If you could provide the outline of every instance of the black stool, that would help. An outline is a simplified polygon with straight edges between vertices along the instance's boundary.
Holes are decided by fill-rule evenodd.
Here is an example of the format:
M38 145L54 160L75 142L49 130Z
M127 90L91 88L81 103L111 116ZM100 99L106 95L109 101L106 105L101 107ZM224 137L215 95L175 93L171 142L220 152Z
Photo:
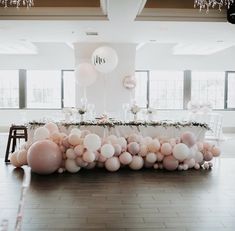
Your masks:
M11 125L10 129L9 130L8 140L7 145L5 157L5 161L6 163L9 162L9 154L14 152L16 147L17 141L17 140L24 139L26 142L28 137L27 132L27 127L22 125ZM10 150L11 148L11 152Z

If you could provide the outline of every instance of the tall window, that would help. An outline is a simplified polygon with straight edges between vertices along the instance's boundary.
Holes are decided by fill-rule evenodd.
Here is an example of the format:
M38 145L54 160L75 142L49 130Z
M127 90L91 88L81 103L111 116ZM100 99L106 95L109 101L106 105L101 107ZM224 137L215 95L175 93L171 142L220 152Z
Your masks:
M234 89L235 83L235 72L228 72L227 87L227 108L229 109L233 108L234 110L235 106L235 93Z
M31 71L27 71L27 107L30 108L50 108L54 109L61 108L61 71L55 71L33 70L29 70Z
M142 107L146 107L148 102L148 98L147 100L148 94L146 93L148 93L147 89L148 85L148 72L146 71L138 71L134 73L136 74L135 75L137 83L135 90L135 100L138 106Z
M19 74L18 70L0 70L0 108L19 108Z
M63 71L63 75L62 73L63 79L63 107L75 107L75 78L74 71Z
M202 103L211 103L213 107L213 109L223 109L224 107L224 92L225 80L225 76L224 72L196 72L192 71L191 94L191 100L194 101Z
M161 109L183 109L183 93L184 73L181 71L176 71L172 72L168 71L150 71L149 88L149 106L154 108Z

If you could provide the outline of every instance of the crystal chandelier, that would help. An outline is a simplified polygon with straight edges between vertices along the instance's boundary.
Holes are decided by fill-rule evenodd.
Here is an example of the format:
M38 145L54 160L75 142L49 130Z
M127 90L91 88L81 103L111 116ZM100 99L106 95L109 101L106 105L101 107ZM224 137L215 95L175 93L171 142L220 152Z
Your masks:
M11 6L19 8L21 6L32 7L34 4L33 0L0 0L0 3L6 7Z
M195 0L194 3L194 7L199 7L200 10L205 9L206 9L208 13L210 7L214 8L214 7L218 6L218 7L220 11L223 6L223 5L227 6L228 9L230 6L234 1L235 0Z

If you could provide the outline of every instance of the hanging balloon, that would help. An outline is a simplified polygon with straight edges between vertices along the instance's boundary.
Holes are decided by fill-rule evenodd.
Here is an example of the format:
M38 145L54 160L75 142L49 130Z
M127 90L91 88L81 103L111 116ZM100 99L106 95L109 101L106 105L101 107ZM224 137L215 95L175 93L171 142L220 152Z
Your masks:
M134 89L135 88L137 83L136 84L136 80L135 76L125 76L123 80L123 86L127 89Z
M101 47L100 47L95 50L92 55L92 62L96 69L97 70L102 73L108 73L114 70L116 67L118 63L118 57L116 52L113 48L105 46Z
M89 63L80 63L75 69L75 78L78 85L85 87L92 85L96 80L97 75L96 71L93 66Z

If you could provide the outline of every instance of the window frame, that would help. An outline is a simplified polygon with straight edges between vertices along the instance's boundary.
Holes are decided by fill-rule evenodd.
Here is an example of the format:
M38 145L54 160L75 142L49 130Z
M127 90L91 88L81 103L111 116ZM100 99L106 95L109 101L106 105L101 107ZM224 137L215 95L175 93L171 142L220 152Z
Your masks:
M20 100L20 94L21 96L20 91L20 87L21 89L20 82L20 71L22 70L18 69L9 69L9 71L17 71L18 73L18 83L19 87L18 92L18 104L19 106L14 108L12 107L8 108L8 107L1 108L0 106L0 110L17 110L21 109L20 106L21 101Z
M224 111L235 111L235 108L228 108L228 82L229 74L231 73L235 74L235 71L225 71L225 80L224 95L225 93L224 102Z
M76 70L74 69L62 69L61 72L61 82L62 80L61 87L61 109L65 108L64 107L64 73L67 72L73 72ZM76 91L75 93L75 98L76 96Z

